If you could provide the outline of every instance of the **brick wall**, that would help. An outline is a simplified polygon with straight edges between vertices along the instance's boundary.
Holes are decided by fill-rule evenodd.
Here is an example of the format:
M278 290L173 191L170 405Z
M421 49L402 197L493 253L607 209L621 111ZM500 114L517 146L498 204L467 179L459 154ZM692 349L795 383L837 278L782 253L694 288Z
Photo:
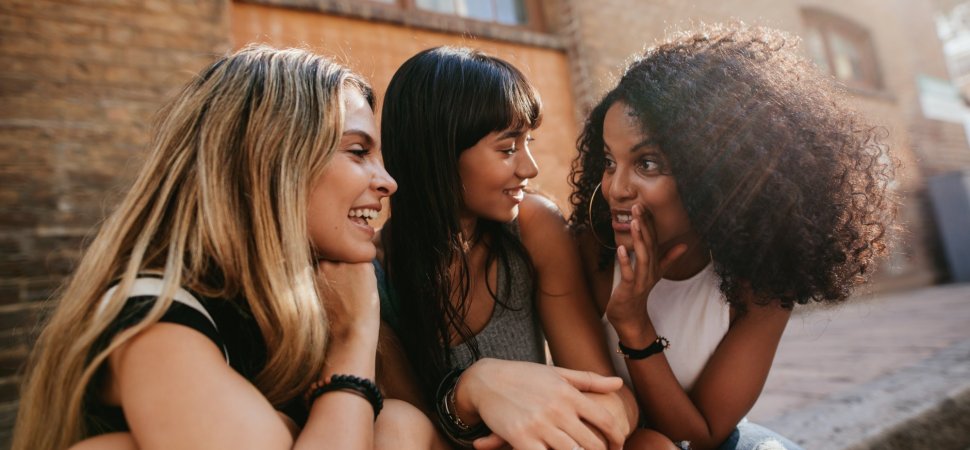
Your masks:
M391 76L402 63L420 50L439 45L453 45L477 48L509 61L521 70L540 93L543 103L543 124L534 134L536 140L531 147L540 169L539 176L529 184L553 197L564 210L568 207L569 188L566 182L571 161L575 154L575 140L578 130L571 84L571 71L566 52L552 44L559 41L553 35L542 41L551 46L536 46L530 32L524 36L506 35L504 40L433 31L424 26L370 21L315 11L307 11L286 7L237 2L231 5L231 24L233 45L238 47L255 40L277 46L298 46L331 56L359 72L368 79L376 91L379 105ZM360 11L361 17L367 17L367 11ZM500 30L507 27L496 26Z
M228 49L228 2L223 0L192 1L146 0L92 0L81 2L62 2L39 0L4 0L0 5L0 219L0 447L7 447L15 409L20 369L45 301L75 264L85 238L128 186L147 141L149 122L164 98L212 59Z

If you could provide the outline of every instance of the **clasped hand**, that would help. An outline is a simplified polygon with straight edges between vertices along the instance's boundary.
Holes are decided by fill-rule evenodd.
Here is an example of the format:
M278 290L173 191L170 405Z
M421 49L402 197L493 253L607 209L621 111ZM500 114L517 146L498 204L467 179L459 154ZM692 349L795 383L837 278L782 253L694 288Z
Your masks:
M629 430L629 425L618 399L619 408L607 408L599 394L611 394L622 386L622 380L616 377L606 377L586 371L579 371L526 362L484 359L477 362L464 373L457 388L463 391L479 416L492 430L493 434L475 441L475 448L481 450L502 448L506 443L513 448L525 450L564 449L583 448L587 450L621 449Z

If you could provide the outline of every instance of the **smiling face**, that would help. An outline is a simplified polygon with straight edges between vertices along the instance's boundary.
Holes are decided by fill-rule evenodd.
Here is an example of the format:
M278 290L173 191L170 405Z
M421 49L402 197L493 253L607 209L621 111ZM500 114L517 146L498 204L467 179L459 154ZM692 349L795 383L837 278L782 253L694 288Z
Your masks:
M373 112L362 94L355 88L345 88L342 95L345 111L345 125L339 145L332 158L310 190L308 212L308 231L317 259L345 262L368 262L376 256L376 249L372 242L375 231L367 222L376 218L382 207L381 200L396 191L398 185L384 169L379 140Z
M463 218L482 218L504 223L513 221L518 216L518 206L524 198L524 190L529 180L538 174L538 168L527 144L532 140L527 129L492 132L480 139L475 145L462 152L458 161L459 174L463 187Z
M696 239L697 235L693 230L688 216L679 196L675 180L664 156L657 145L650 142L649 137L645 135L627 105L618 101L607 110L603 125L604 149L607 161L602 179L602 191L610 206L616 243L631 249L633 242L630 232L631 211L634 205L640 205L652 219L660 249L664 251L679 243L688 243Z

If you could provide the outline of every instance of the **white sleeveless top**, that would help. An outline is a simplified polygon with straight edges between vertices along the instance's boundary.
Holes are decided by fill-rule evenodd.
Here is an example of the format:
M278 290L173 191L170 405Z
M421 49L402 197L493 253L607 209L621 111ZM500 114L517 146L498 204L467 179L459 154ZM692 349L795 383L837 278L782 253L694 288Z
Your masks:
M661 278L648 296L647 311L658 334L667 338L671 345L664 353L677 380L686 391L690 390L709 359L727 332L730 321L730 308L718 287L719 281L711 263L689 279L675 281ZM604 315L601 319L605 329L612 359L616 371L632 389L633 387L623 355L616 352L618 341L617 333ZM617 261L614 266L613 289L620 283L620 267Z

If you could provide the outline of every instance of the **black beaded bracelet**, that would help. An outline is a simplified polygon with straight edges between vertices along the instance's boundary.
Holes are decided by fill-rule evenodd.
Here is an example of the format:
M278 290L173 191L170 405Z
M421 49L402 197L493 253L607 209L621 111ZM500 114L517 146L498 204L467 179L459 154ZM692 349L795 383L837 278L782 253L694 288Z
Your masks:
M669 340L662 336L658 336L656 340L646 347L642 349L635 349L625 346L622 342L618 342L617 352L623 354L624 358L634 360L641 360L658 353L662 352L670 347Z
M372 380L352 375L336 374L331 376L329 381L325 384L319 385L319 382L313 384L307 394L307 404L309 408L316 399L325 393L339 390L356 394L367 400L373 408L375 421L383 406L383 396L377 386Z
M452 409L454 405L454 391L460 377L464 370L462 367L451 371L443 377L436 391L435 410L439 425L443 432L453 443L463 447L471 447L474 440L488 435L492 432L483 421L470 426L464 423Z

